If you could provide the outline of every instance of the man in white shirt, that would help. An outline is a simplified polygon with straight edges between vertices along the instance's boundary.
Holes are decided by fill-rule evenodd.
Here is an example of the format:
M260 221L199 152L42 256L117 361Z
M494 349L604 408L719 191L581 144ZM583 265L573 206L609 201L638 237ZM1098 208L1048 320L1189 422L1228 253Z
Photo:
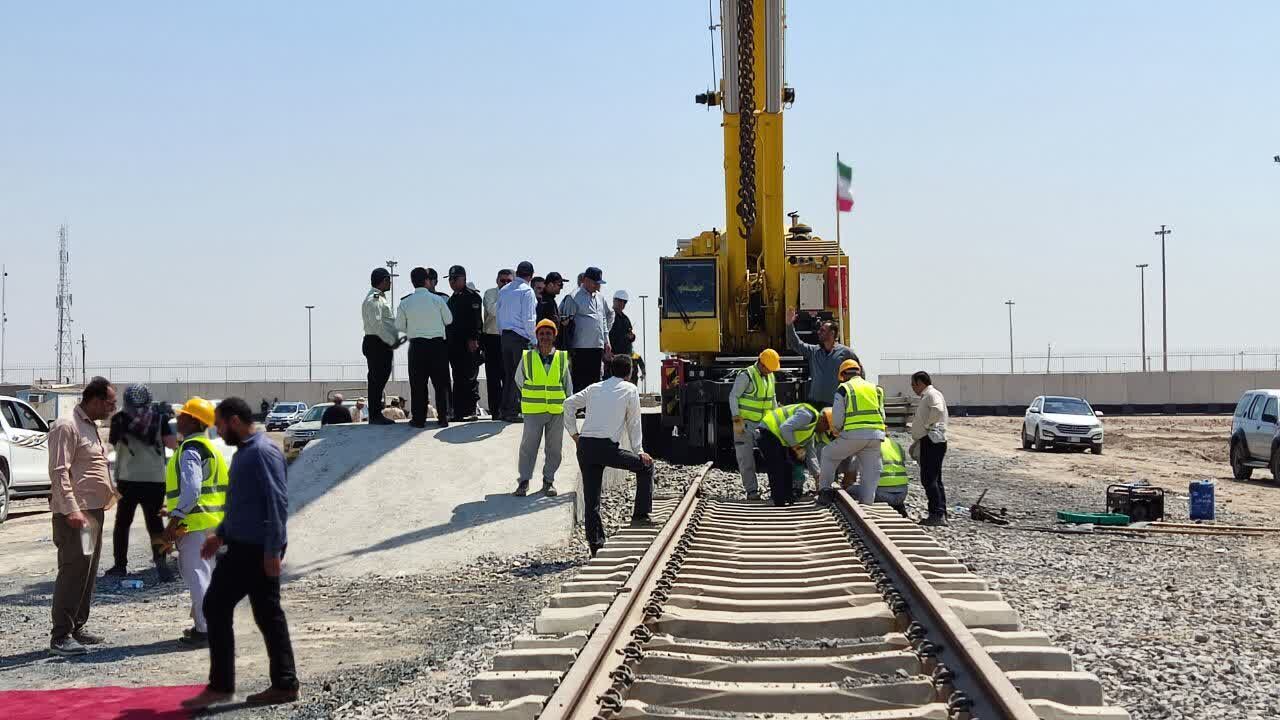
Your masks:
M609 467L633 471L636 475L636 490L631 525L635 527L652 526L653 459L643 451L639 394L635 385L627 381L632 369L630 356L616 355L610 361L611 377L577 392L565 401L563 415L571 436L577 444L577 457L581 471L584 494L586 536L593 556L604 546L606 537L599 513L604 468ZM586 414L580 435L576 413L580 409L586 409ZM619 444L625 430L633 450L622 449Z
M401 343L396 328L390 303L385 296L391 285L391 276L387 268L374 268L371 274L371 287L362 304L362 317L364 332L362 352L367 361L368 368L367 383L374 424L386 424L381 415L385 386L392 373L394 350Z
M429 378L435 394L437 415L440 427L448 427L450 383L447 347L445 339L446 327L453 319L445 299L431 292L426 286L428 272L426 268L416 267L411 271L410 278L415 291L401 300L395 319L397 329L409 338L409 375L411 395L411 426L418 428L425 427L428 404L427 382Z
M519 422L519 391L514 382L514 373L525 351L536 343L535 330L537 301L531 283L534 273L533 263L523 260L517 267L515 280L500 290L498 298L498 329L501 335L501 344L503 367L503 400L501 406L501 419L510 422Z
M485 369L487 394L487 405L490 416L495 419L502 416L501 410L504 397L503 368L500 334L497 315L499 291L513 280L514 274L512 269L505 268L498 271L496 279L496 286L485 290L482 297L483 313L483 329L481 343Z
M942 464L947 448L946 426L948 419L948 410L942 393L933 386L930 375L922 370L912 374L911 384L913 391L920 397L911 425L912 442L918 445L921 483L925 491L928 503L928 516L919 524L932 526L947 525L945 491L942 478Z

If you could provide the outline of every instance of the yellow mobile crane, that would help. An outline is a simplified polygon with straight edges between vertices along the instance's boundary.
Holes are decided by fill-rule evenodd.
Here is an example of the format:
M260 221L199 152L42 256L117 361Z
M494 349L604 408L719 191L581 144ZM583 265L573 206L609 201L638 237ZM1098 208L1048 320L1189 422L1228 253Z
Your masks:
M720 88L697 95L696 102L723 110L726 229L704 231L692 238L677 240L676 255L660 258L660 349L669 355L662 365L662 405L659 419L649 418L646 447L673 458L694 460L732 457L732 432L727 400L735 372L749 365L763 348L772 347L784 356L776 387L780 403L800 397L807 368L786 346L786 309L803 310L796 326L801 337L816 343L812 331L821 319L838 321L841 341L848 337L849 314L847 310L848 264L836 242L821 240L791 212L791 226L783 226L783 112L796 97L784 78L785 0L721 0L723 75Z

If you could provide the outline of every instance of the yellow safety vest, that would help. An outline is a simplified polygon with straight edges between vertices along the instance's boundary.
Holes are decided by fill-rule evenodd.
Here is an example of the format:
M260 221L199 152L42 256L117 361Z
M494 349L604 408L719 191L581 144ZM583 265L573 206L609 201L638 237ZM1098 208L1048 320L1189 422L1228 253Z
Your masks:
M760 374L757 365L753 364L744 371L749 379L749 387L738 399L739 414L745 421L760 422L766 412L772 410L776 402L775 387L775 380L773 374L765 376Z
M525 350L522 360L524 364L524 382L521 388L521 408L523 414L563 414L563 403L567 399L562 383L563 373L568 361L566 351L554 351L549 369L545 366L539 352L535 349Z
M820 414L815 407L806 403L800 403L779 407L764 414L762 424L766 428L785 445L790 444L782 437L780 426L801 409L805 409L813 419L806 425L794 433L797 445L803 445L812 437L816 428Z
M883 389L859 377L855 377L841 384L846 392L845 410L842 431L867 429L884 431L886 427L884 416Z
M213 528L220 524L224 517L227 492L229 488L229 470L227 462L206 436L200 435L185 439L177 448L166 467L166 509L172 513L177 507L180 494L179 483L179 468L180 458L184 450L190 447L200 453L203 475L199 494L196 504L181 522L191 532Z
M893 438L886 437L881 446L882 470L878 487L891 487L906 486L910 481L904 461L904 454L900 445Z

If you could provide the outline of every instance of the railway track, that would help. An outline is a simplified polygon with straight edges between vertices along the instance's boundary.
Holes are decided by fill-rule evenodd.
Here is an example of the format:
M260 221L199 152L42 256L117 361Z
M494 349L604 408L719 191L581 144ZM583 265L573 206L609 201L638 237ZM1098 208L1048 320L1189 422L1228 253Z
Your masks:
M537 635L519 638L472 685L474 705L455 709L452 720L603 720L645 717L675 720L757 716L785 720L837 716L861 720L1129 720L1126 710L1105 705L1097 677L1076 669L1068 652L1052 646L1046 634L1022 630L1016 611L922 530L885 506L860 506L843 492L832 509L806 504L784 508L701 497L706 468L681 497L656 501L655 516L666 518L661 527L623 530L560 592L534 622Z

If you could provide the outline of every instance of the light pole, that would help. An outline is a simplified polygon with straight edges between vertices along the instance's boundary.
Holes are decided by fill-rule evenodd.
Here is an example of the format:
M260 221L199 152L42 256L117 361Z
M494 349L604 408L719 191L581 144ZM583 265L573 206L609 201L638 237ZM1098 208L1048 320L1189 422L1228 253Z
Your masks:
M1145 337L1145 271L1149 264L1144 263L1134 266L1140 270L1140 304L1141 326L1141 366L1143 373L1148 371L1147 365Z
M1172 233L1172 230L1167 229L1165 224L1161 224L1161 229L1153 234L1160 236L1161 244L1162 298L1162 345L1163 371L1168 372L1167 314L1167 284L1165 243L1167 235Z
M642 304L642 359L647 362L647 295L641 294L640 297ZM646 371L642 380L642 392L647 392L647 379L648 375Z
M1012 310L1015 303L1012 299L1004 302L1008 306L1009 328L1009 344L1010 374L1015 374L1014 365L1014 353L1013 330Z
M5 373L5 352L7 324L7 266L0 266L0 383L4 383Z
M313 380L312 345L312 310L317 306L313 305L306 305L308 328L308 377L309 381Z
M389 303L391 307L392 318L395 314L396 306L394 285L395 279L398 275L394 270L399 263L394 258L387 260L385 264L389 271L391 283ZM395 368L393 360L388 380L395 381Z

